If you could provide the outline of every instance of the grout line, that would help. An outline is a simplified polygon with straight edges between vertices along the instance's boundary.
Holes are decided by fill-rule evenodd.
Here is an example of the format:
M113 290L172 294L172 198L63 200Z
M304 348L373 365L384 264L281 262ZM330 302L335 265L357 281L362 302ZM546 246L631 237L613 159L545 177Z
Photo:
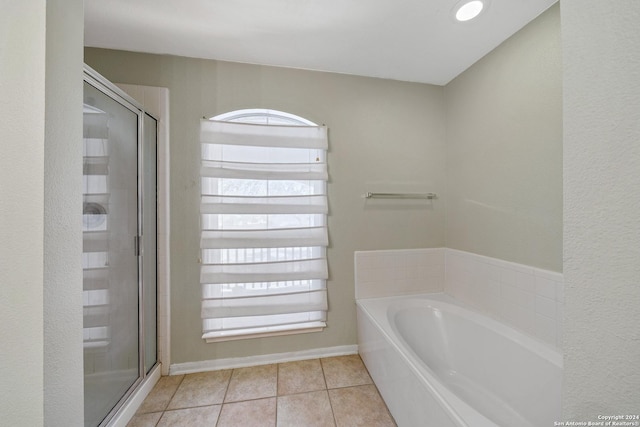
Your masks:
M276 397L287 397L300 395L304 394L315 393L324 391L328 391L328 389L324 388L325 389L310 390L306 391L302 391L293 393L285 394Z
M232 369L231 373L230 375L226 386L224 395L222 399L222 403L223 405L226 401L226 397L228 393L230 386L231 381L236 370L237 369Z
M362 387L366 386L375 385L374 383L364 383L362 384L358 384L342 386L335 387L327 389L328 390L339 390L349 388L353 388Z
M319 358L318 360L320 365L323 378L324 385L325 389L329 390L328 389L328 387L324 370L324 367L322 361L323 358Z
M200 408L204 408L214 406L222 406L222 404L207 404L203 405L198 405L185 407L168 409L162 412L173 412L185 410ZM237 402L232 402L235 403Z
M278 423L278 409L279 389L279 375L280 367L281 363L277 363L276 374L276 394L275 399L276 397L275 404L275 427L277 427Z
M325 373L324 368L322 361L322 358L319 358L319 361L323 377L325 389L329 403L332 416L334 424L334 426L337 426L337 422L336 418L335 413L329 392Z
M166 411L169 405L177 393L177 392L181 385L184 381L186 377L186 375L183 375L182 379L179 382L176 388L165 406L163 410L163 412Z
M337 426L337 422L330 394L327 392L330 390L326 390L327 396L332 414L333 422L334 422L334 426Z
M221 403L220 405L220 409L217 416L216 422L214 426L215 427L217 427L219 425L222 413L222 410L224 406L224 403ZM224 398L223 399L224 401Z
M224 407L226 398L233 375L235 369L232 369L231 373L230 374L225 388L225 392L223 396L222 401L220 404L220 411L219 411L215 426L218 426L219 423L221 418L223 407Z
M164 408L161 412L161 415L155 425L156 426L159 424L165 413L166 412L169 405L175 396L186 376L187 375L183 375L182 379L180 380L171 396L168 400Z

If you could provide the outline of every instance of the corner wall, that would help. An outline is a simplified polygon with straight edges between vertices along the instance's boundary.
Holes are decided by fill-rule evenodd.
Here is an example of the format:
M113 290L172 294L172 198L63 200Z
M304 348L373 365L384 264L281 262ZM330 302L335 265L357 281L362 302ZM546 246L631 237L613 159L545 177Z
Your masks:
M44 175L44 405L45 426L79 426L84 423L82 326L83 320L81 252L82 253L82 106L83 26L83 0L47 0L45 108Z
M23 2L19 1L3 2L0 17L0 115L0 241L0 338L2 349L0 353L0 375L2 382L0 389L0 425L7 426L29 425L36 426L43 425L43 349L44 345L43 330L43 230L45 103L45 50L46 2L42 0Z
M562 15L564 92L564 268L566 305L565 330L565 363L563 405L565 419L597 421L597 415L638 414L640 399L640 211L640 42L640 3L635 0L608 2L592 0L561 0Z
M447 200L446 247L562 273L562 82L559 8L556 4L455 79L445 87L447 147L446 157Z
M82 281L80 261L81 240L82 77L83 0L26 1L2 2L0 17L0 124L0 241L0 338L2 345L0 368L2 383L0 390L0 426L83 425L82 334Z

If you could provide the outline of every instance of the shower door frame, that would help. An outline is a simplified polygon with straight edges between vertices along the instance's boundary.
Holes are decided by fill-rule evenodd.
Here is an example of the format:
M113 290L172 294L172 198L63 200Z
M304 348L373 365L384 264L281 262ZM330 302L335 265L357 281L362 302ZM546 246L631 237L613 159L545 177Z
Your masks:
M118 414L129 400L144 386L145 381L159 372L160 359L159 354L159 336L158 301L159 287L158 250L159 242L157 238L158 234L158 202L157 198L159 181L158 172L158 159L159 119L148 111L138 102L114 84L85 64L83 75L83 81L137 115L137 231L136 236L132 236L135 240L135 247L138 271L138 377L124 394L120 398L116 405L111 409L97 427L109 426L111 422L116 420ZM145 115L150 116L156 122L156 162L155 175L156 199L155 208L156 212L155 219L156 226L154 231L156 236L156 281L155 285L156 325L156 356L154 364L146 369L145 364L145 316L144 304L145 300L143 269L144 254L142 250L143 246L144 226L143 220L144 208L144 145L145 141L144 124Z

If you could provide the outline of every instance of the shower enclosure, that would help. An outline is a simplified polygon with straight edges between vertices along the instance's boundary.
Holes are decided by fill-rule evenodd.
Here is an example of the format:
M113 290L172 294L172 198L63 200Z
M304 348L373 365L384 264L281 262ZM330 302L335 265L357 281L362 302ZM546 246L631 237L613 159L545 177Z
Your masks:
M157 363L157 261L156 234L157 212L156 195L157 120L145 111L142 106L90 68L85 66L84 80L83 171L83 303L85 427L105 426L126 400L140 385Z

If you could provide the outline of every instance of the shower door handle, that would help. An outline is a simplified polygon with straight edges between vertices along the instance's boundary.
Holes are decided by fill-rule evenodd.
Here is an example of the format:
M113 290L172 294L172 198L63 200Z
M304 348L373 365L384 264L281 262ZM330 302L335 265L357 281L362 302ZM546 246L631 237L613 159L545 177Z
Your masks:
M134 236L134 248L135 256L141 256L142 254L142 236L138 235Z

